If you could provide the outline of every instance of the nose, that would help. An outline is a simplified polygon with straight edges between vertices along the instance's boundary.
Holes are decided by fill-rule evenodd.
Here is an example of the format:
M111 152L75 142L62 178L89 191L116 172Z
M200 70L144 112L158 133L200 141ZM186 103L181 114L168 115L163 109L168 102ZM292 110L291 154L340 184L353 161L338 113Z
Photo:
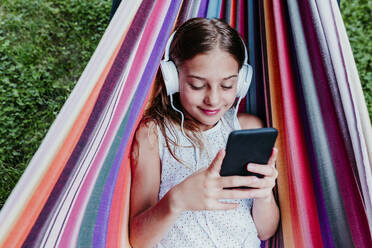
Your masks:
M206 104L210 106L214 106L218 105L218 104L220 100L220 94L217 88L212 88L208 90L204 100L205 104Z

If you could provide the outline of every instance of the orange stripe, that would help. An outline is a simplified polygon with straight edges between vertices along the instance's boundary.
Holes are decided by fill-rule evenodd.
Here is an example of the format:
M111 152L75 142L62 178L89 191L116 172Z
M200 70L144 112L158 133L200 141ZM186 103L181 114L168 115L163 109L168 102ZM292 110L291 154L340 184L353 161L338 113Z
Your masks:
M266 36L267 47L268 61L270 91L273 125L279 130L279 134L277 142L277 147L279 151L276 165L279 172L277 181L279 194L279 199L281 215L281 221L283 233L284 245L286 247L295 247L294 244L293 229L291 219L291 211L289 194L289 190L287 165L285 133L283 131L285 130L283 121L281 99L282 98L280 86L280 76L276 43L274 29L272 7L269 0L265 0L264 3Z
M44 206L65 165L70 157L86 125L108 73L118 53L127 32L126 30L121 40L99 78L94 88L73 126L64 141L62 146L55 157L37 188L28 202L22 213L18 218L18 220L11 229L7 238L1 246L4 247L8 247L21 246L32 228Z
M128 247L129 241L128 233L129 231L128 227L129 221L129 203L130 181L131 177L130 152L131 146L137 127L139 124L146 108L146 103L149 102L150 97L151 97L155 81L153 81L145 100L132 131L121 166L119 173L118 180L118 184L115 188L112 209L110 216L108 231L108 235L106 247ZM124 232L125 237L121 236ZM126 181L122 183L120 182L126 180Z
M124 242L129 244L128 234L128 230L123 230L124 228L122 224L124 219L128 219L127 218L129 207L129 198L128 198L130 190L131 176L129 156L129 147L127 147L121 166L117 180L115 189L114 196L112 203L112 208L110 212L109 222L107 234L107 240L106 247L110 248L113 247L121 247L120 242L123 235L125 233Z

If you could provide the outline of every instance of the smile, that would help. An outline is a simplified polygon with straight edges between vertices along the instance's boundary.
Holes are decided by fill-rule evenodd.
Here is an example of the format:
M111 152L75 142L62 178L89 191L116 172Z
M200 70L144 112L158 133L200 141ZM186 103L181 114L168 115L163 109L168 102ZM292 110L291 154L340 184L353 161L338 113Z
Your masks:
M220 110L221 109L211 110L200 108L201 111L206 115L212 116L218 114L218 113Z

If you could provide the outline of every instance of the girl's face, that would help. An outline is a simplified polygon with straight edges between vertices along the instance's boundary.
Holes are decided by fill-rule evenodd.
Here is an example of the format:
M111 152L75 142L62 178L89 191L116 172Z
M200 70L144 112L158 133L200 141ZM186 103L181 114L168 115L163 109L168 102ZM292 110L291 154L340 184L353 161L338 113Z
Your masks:
M234 103L236 96L239 65L232 55L217 48L206 53L200 54L189 60L185 61L183 65L179 67L180 93L180 100L183 107L187 114L200 123L200 130L207 130L214 126Z

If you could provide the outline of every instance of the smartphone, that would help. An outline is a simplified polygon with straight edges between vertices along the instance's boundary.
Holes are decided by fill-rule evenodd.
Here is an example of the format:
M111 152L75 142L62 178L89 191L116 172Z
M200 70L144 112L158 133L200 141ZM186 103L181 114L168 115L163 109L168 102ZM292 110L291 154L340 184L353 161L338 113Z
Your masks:
M278 133L278 131L274 128L260 128L258 129L249 129L232 131L229 136L226 147L226 154L224 158L220 172L220 176L230 176L234 175L247 176L256 176L262 178L263 176L259 174L247 171L247 163L267 164L272 152Z

